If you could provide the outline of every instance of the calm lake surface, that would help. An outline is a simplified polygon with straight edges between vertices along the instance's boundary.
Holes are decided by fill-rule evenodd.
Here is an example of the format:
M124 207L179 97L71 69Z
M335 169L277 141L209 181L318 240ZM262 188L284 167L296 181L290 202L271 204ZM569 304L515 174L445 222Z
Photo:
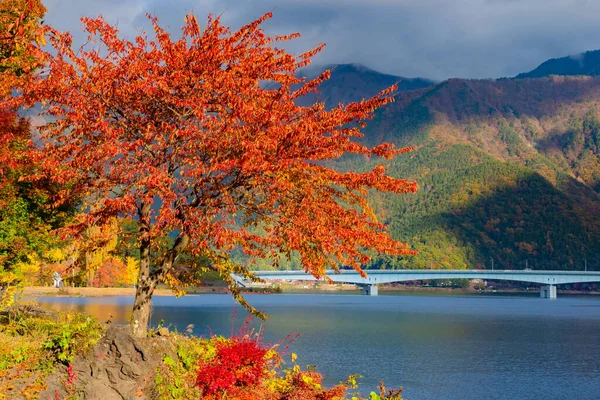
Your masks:
M315 364L325 376L325 384L332 385L352 374L362 374L361 389L368 394L383 379L388 387L403 386L407 400L437 399L600 399L600 298L559 296L558 300L510 296L385 295L379 296L282 294L278 295L248 295L246 299L272 317L264 325L266 342L276 343L290 334L302 334L289 349L298 354L299 365ZM152 322L155 326L161 319L183 332L188 324L194 324L197 335L231 334L234 313L236 330L247 315L228 295L199 295L180 298L155 296ZM73 309L90 313L104 320L112 314L114 322L126 322L133 297L111 297L106 298L40 298L40 303L63 309ZM255 321L252 326L259 327L260 323Z

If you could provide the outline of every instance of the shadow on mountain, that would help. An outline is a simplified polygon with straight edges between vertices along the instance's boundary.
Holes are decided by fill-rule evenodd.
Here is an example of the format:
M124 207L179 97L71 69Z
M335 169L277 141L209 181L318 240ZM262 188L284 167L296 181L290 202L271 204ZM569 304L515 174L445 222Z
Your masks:
M364 130L364 137L363 142L372 146L385 142L389 142L401 146L416 146L421 144L428 138L429 130L436 122L435 110L428 104L434 99L443 94L446 82L423 89L403 92L396 95L393 102L376 111L374 118L369 122Z
M590 269L600 269L600 256L595 249L600 241L600 214L591 212L577 201L577 196L563 194L537 173L532 173L519 179L515 186L496 190L492 196L481 199L466 208L440 214L439 221L463 243L470 244L475 251L474 258L486 266L491 256L500 268L524 268L526 264L535 269L558 270L582 270L586 258ZM574 181L571 186L571 190L580 191L579 184Z
M568 135L568 132L563 132L561 133L556 133L551 136L549 135L536 141L536 146L537 150L541 152L546 153L553 151L557 151L561 153L564 151L565 147L564 141L565 141L564 135Z

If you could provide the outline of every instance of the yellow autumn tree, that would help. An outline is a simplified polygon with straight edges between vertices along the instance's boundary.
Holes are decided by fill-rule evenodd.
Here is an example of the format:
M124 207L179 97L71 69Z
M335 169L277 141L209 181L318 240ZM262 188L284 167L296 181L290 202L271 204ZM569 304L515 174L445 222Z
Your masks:
M125 257L125 263L126 267L124 273L117 276L114 283L117 286L133 286L136 282L139 270L139 261L132 257Z
M82 236L75 241L75 246L76 250L75 259L77 260L75 264L84 275L88 286L92 286L97 272L106 262L113 258L112 254L117 247L120 230L119 223L117 218L112 218L102 225L94 225L87 228L84 232Z

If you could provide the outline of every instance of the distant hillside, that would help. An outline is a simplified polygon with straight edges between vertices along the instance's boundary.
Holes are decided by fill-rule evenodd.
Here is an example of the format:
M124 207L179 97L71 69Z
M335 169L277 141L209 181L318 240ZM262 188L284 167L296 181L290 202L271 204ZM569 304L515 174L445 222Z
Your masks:
M518 74L515 78L536 78L545 77L551 75L586 75L593 76L600 75L600 50L586 52L578 55L552 59L546 61L530 72Z
M317 99L325 101L326 107L330 108L335 106L340 103L346 104L366 98L370 98L385 89L395 84L398 84L398 91L406 91L424 88L434 85L434 81L418 78L407 78L380 73L359 64L336 64L338 65L316 66L304 71L300 74L309 78L315 77L323 71L327 69L331 69L331 78L321 85L319 94L312 94L306 97L302 100L302 104L311 104Z
M589 268L600 269L600 149L600 77L555 77L521 80L449 80L428 88L398 94L395 102L381 109L365 130L365 140L372 144L388 141L417 147L416 151L386 163L392 175L417 180L421 188L416 195L396 196L373 194L372 201L379 216L388 224L395 238L412 243L421 253L413 258L399 259L375 257L372 267L391 268L462 268L489 267L493 258L498 268L524 268L525 264L537 269L582 269L586 258ZM365 169L380 161L357 157L343 159L338 165L343 169Z
M392 175L417 181L420 188L416 194L396 195L371 193L371 203L380 220L388 225L395 238L409 243L421 252L416 256L403 258L374 255L370 268L490 268L492 258L496 268L525 268L563 270L583 269L586 260L588 269L600 271L600 108L600 77L578 76L553 76L535 79L472 80L453 79L436 84L423 80L406 81L402 89L413 87L417 90L399 91L395 96L395 101L383 107L367 125L362 140L373 146L384 141L417 147L415 151L388 161L358 157L344 157L333 164L340 170L366 170L382 162ZM322 85L318 98L325 99L328 106L372 96L399 79L354 65L344 65L334 68L332 79ZM282 268L300 268L297 257ZM260 260L256 268L270 268Z

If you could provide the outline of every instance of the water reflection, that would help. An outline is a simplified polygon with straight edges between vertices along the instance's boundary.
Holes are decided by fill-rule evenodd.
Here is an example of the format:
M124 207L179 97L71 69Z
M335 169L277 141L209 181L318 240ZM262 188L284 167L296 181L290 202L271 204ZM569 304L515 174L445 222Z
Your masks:
M127 297L112 297L110 298L42 298L38 300L40 305L56 309L62 311L73 311L87 313L97 318L102 322L110 320L117 323L124 323L130 320L131 313L131 309L133 302L133 298Z

